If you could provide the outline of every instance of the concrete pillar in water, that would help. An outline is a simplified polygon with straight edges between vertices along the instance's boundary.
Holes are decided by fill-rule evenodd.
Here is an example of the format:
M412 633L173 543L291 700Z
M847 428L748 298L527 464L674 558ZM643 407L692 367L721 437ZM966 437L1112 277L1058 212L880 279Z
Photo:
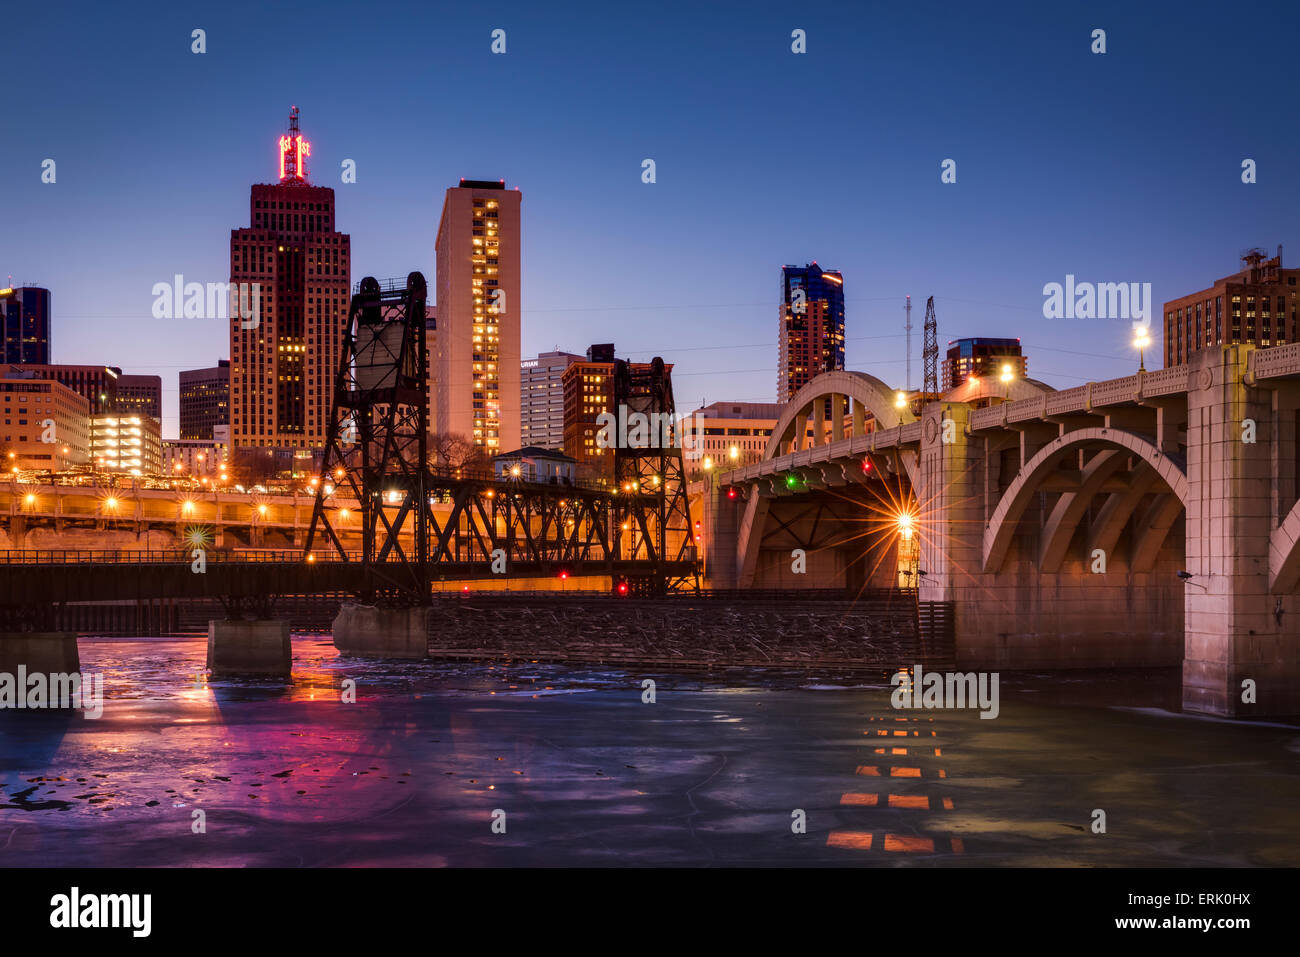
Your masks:
M236 676L290 676L292 669L292 654L288 621L279 620L212 620L208 626L207 666L213 677Z
M414 659L427 657L431 607L375 607L344 603L334 621L332 631L335 645L343 655L387 658Z

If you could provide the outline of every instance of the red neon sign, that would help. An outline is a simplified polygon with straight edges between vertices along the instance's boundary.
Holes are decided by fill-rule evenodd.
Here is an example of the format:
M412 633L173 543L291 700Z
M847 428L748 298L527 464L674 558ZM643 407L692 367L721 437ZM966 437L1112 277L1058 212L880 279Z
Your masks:
M280 151L280 179L295 178L301 179L305 178L305 158L311 154L310 143L298 135L285 135L280 137L279 143Z

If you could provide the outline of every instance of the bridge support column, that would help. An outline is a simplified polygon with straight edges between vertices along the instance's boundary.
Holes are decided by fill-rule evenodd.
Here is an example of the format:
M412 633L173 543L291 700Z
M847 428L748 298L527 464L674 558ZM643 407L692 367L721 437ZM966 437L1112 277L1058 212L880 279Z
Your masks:
M1188 392L1188 444L1187 570L1192 576L1185 584L1185 646L1183 672L1183 706L1185 710L1225 715L1284 715L1300 713L1300 669L1294 623L1300 611L1295 595L1275 596L1269 594L1269 553L1273 488L1271 454L1274 430L1281 424L1273 417L1271 395L1265 390L1248 388L1243 379L1251 346L1234 345L1208 350L1193 359ZM1243 682L1253 682L1255 703L1244 701Z
M292 669L292 655L288 621L279 620L212 620L208 624L207 667L214 677L247 675L290 676Z
M16 675L21 665L28 674L69 674L80 671L78 644L76 632L13 632L0 634L0 674ZM25 689L17 688L18 693L24 693Z
M729 499L724 489L710 476L705 479L706 491L703 497L704 503L703 516L705 563L705 577L709 588L730 589L739 587L737 560L738 535L745 503L740 497ZM751 489L749 494L757 496L757 489Z
M349 656L411 659L427 657L432 611L431 607L375 607L344 603L335 619L332 630L334 643L341 653Z
M921 569L927 573L921 577L919 597L923 600L951 601L959 598L964 587L973 583L972 574L981 567L984 519L981 499L977 493L977 479L981 475L978 444L965 432L970 409L963 403L930 403L924 410L916 495L920 505L921 537Z

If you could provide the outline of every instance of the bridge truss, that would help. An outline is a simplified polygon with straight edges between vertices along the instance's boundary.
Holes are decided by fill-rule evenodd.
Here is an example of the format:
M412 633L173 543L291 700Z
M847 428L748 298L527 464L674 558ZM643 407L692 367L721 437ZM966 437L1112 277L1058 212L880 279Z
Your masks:
M411 273L404 287L364 278L352 299L304 558L358 562L364 600L427 604L434 581L501 576L610 576L618 593L659 593L686 585L698 586L698 568L691 530L680 448L616 452L614 483L552 484L498 476L491 472L432 466L429 460L425 325L426 284L421 274ZM672 413L671 386L662 360L656 359L645 373L616 373L616 396L632 408ZM341 493L356 500L362 543L360 556L344 547L340 515L324 507L329 496ZM328 554L319 557L314 551L319 536Z

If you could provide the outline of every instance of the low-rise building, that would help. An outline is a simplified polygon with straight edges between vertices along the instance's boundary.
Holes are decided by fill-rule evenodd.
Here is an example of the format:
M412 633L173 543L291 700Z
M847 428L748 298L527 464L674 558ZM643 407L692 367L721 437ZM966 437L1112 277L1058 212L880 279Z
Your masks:
M683 453L683 460L688 478L698 478L708 468L734 468L761 460L781 412L782 404L719 401L698 409L682 419L678 426Z
M495 474L498 479L560 485L573 485L576 480L577 460L560 452L534 446L530 446L497 456L492 459Z
M86 398L54 379L43 378L31 371L8 371L0 381L0 460L5 471L33 469L61 471L90 460L90 403Z
M213 430L218 433L213 439L169 439L162 442L163 474L179 477L218 477L227 471L229 450L228 435L229 426L218 426Z
M151 415L104 413L91 417L90 452L95 467L105 470L160 475L162 468L162 446L159 423Z

